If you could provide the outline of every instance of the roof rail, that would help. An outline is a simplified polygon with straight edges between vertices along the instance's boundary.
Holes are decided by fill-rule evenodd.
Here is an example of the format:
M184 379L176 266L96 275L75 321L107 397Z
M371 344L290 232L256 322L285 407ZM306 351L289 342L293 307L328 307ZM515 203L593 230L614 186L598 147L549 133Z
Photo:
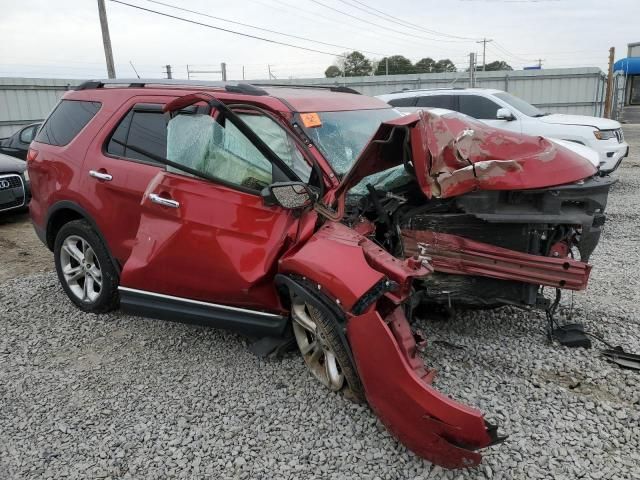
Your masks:
M465 90L468 88L466 87L434 87L432 88L428 88L410 89L406 88L402 90L391 92L392 93L408 93L412 92L429 91L433 91L456 90Z
M86 81L73 88L76 90L85 90L105 88L110 86L128 88L142 88L152 86L182 86L205 87L214 87L224 89L229 92L253 95L268 95L267 91L248 83L216 81L194 80L162 79L103 79Z
M274 87L294 88L315 89L320 89L329 90L333 92L346 93L356 94L360 95L361 93L354 89L344 86L334 85L336 86L326 85L304 84L289 84L269 83L265 83L261 82L255 85Z

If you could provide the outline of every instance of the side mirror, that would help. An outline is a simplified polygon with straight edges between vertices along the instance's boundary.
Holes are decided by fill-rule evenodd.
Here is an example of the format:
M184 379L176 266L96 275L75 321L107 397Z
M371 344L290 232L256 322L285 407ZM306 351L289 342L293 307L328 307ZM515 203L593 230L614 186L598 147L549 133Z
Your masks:
M313 204L317 199L317 194L306 184L302 182L277 182L266 187L262 190L261 195L267 205L278 205L286 209L297 209L304 208Z
M500 120L512 121L515 120L515 117L511 111L507 108L499 108L497 111L496 118Z

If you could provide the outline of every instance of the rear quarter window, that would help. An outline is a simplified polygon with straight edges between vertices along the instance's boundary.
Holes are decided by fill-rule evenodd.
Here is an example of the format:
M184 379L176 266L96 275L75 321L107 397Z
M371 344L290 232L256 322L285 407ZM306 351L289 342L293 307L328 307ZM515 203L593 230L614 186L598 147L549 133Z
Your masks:
M430 95L428 96L423 96L418 98L417 105L418 107L433 108L440 108L452 110L455 110L454 99L454 95Z
M405 97L403 98L398 98L388 101L388 104L394 107L410 107L415 106L416 98L414 97Z
M52 112L36 136L35 141L51 145L60 146L64 146L71 142L96 114L101 106L100 102L69 100L62 100Z

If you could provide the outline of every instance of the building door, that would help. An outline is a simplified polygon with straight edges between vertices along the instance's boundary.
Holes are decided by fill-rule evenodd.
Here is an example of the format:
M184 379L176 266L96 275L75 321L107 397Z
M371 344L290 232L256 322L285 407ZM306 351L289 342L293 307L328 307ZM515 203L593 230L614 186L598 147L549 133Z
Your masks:
M631 78L631 87L629 105L640 105L640 75L632 75Z

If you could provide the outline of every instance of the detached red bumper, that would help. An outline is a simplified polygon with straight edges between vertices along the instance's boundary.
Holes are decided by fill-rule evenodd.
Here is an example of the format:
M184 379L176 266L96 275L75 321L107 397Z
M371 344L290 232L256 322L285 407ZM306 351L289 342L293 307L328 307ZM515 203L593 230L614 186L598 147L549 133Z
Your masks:
M384 321L376 310L350 319L347 326L347 334L368 401L371 407L391 433L402 443L419 456L446 468L464 468L479 465L482 456L475 450L498 443L505 439L497 436L497 428L486 423L481 412L450 399L433 388L430 384L434 372L427 369L417 354L415 340L401 308L397 308Z
M454 274L483 276L500 279L520 281L529 283L573 290L584 290L587 286L591 268L587 263L567 258L547 257L519 252L468 239L460 236L424 230L403 230L402 234L406 256L417 254L421 246L421 253L430 257L430 264L439 272Z

